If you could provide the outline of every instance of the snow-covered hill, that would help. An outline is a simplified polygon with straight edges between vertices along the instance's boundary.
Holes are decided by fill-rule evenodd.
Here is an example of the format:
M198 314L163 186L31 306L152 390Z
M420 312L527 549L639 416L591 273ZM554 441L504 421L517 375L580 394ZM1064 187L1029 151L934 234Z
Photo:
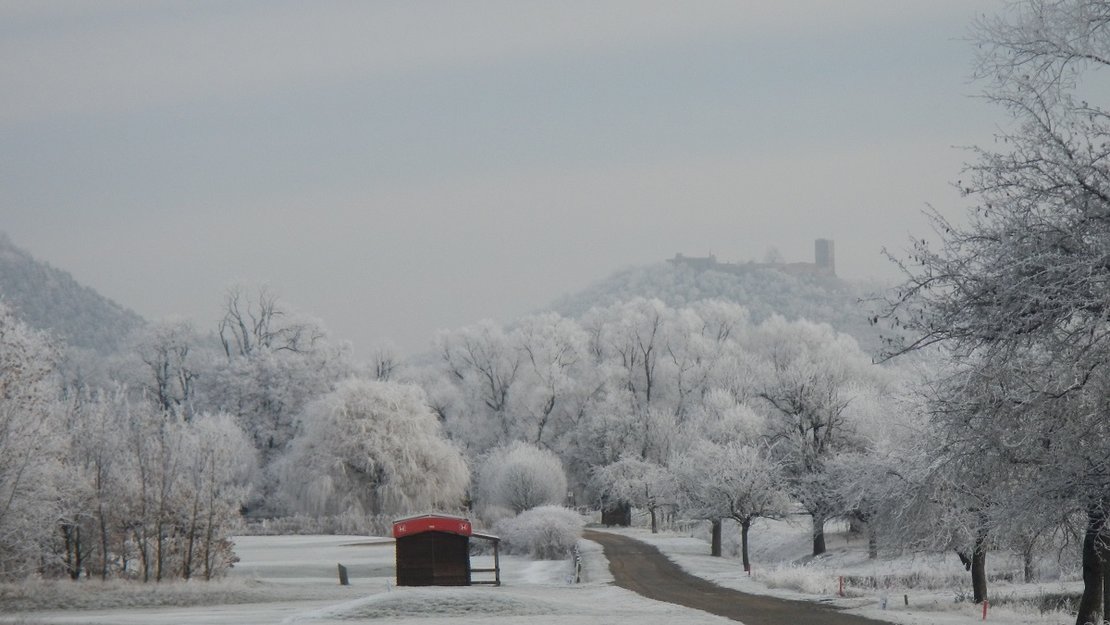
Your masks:
M822 275L798 275L767 267L755 268L749 271L733 272L697 268L690 265L661 262L657 264L630 268L617 272L581 291L556 300L549 309L565 316L578 317L594 306L605 306L639 297L656 298L673 307L681 307L700 300L719 299L741 304L749 310L753 321L760 322L776 313L790 320L802 319L829 324L835 329L855 337L866 351L874 354L880 346L878 331L867 321L872 311L868 301L883 285L858 283Z

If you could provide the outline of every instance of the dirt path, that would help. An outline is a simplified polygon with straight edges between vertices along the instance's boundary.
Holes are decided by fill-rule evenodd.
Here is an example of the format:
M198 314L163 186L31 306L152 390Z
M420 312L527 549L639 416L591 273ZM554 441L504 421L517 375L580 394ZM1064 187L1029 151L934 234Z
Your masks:
M584 537L601 544L617 586L625 588L652 599L701 610L752 625L890 625L885 622L848 614L831 607L804 601L793 601L746 593L721 587L685 572L651 545L623 536L604 532L586 531Z

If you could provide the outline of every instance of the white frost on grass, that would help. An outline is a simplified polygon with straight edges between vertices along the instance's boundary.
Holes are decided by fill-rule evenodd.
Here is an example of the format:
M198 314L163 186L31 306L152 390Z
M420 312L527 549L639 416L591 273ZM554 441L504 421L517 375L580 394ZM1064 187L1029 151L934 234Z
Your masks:
M964 623L982 618L982 606L955 599L970 590L970 577L953 554L924 555L868 560L865 539L848 535L834 524L827 527L826 536L829 553L816 559L809 556L810 540L808 523L759 520L752 531L752 575L745 573L737 557L711 557L707 541L685 533L665 532L654 534L643 528L606 529L653 545L686 571L722 586L750 593L799 600L821 601L867 617L905 625ZM1075 615L1054 611L1043 613L1033 604L1042 595L1079 590L1080 584L1056 579L1037 584L991 582L987 593L1000 605L989 605L987 622L1005 625L1071 625ZM869 589L848 587L843 598L838 596L840 575L875 577L894 582L891 588ZM1002 561L1001 554L994 554L996 571Z
M256 603L280 600L306 600L335 597L332 592L323 597L317 589L286 587L276 590L272 585L248 579L221 579L213 582L198 581L175 581L143 584L139 582L112 580L105 582L98 580L28 580L24 582L0 585L0 614L41 610L95 610L140 607L156 607Z
M379 594L289 618L286 622L297 623L330 620L348 621L353 620L429 617L498 616L530 616L546 614L572 614L578 612L565 605L528 597L517 597L499 591L465 588L409 589L405 588Z

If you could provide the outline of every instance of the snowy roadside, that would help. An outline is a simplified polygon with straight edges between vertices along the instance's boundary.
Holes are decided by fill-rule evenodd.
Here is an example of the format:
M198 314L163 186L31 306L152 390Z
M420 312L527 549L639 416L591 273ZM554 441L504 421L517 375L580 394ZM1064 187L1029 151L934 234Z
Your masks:
M683 533L665 532L654 534L644 528L592 528L632 537L654 546L686 571L722 586L744 592L788 599L815 601L839 607L855 614L902 625L949 624L982 621L982 607L968 602L956 602L952 589L921 590L893 588L881 590L848 588L845 597L839 597L839 576L844 575L878 575L900 567L921 570L928 570L955 566L944 558L908 558L903 561L868 561L856 544L847 549L847 542L830 548L829 557L812 560L801 557L804 553L791 539L791 532L780 525L758 538L763 541L758 557L753 557L752 575L745 574L737 557L711 557L707 542ZM1039 595L1079 590L1077 582L1049 582L1042 584L996 584L990 590L991 596L1007 599L1002 605L988 607L987 621L1009 625L1072 625L1074 615L1059 611L1042 613L1032 605L1032 600Z

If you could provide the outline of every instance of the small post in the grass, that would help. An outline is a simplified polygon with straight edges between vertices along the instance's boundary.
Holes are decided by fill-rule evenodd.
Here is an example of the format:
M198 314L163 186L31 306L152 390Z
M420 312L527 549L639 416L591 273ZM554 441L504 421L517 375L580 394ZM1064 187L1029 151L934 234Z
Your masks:
M988 610L989 602L985 599L984 599L982 607L982 620L986 621Z
M844 589L844 578L843 576L839 576L839 587L838 594L841 598L845 596Z
M338 569L339 581L340 585L346 586L349 585L349 581L347 568L343 564L338 564Z

